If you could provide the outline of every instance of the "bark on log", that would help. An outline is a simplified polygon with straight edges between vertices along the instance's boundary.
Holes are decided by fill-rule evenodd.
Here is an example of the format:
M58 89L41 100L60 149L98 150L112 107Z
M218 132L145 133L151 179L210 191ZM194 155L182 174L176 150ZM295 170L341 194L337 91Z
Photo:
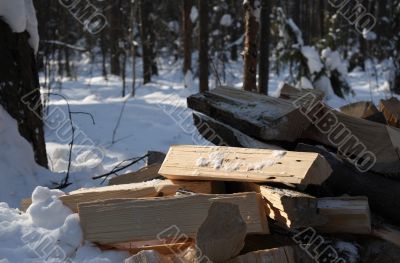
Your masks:
M37 69L34 52L28 42L30 37L27 32L19 33L13 33L9 26L0 19L0 32L1 36L0 41L0 103L11 116L18 122L19 132L25 139L31 143L35 154L35 159L38 164L47 168L47 158L43 127L42 105L39 88L40 88Z
M236 89L223 87L205 93L193 95L187 99L188 107L202 113L234 128L256 139L266 141L287 141L292 142L297 140L304 131L310 124L306 118L291 102L283 100Z
M299 144L296 150L306 152L316 152L324 156L333 169L332 175L323 183L321 188L315 189L308 188L308 192L314 195L321 197L338 196L346 194L352 196L364 196L368 197L370 207L372 211L381 215L391 222L396 223L400 222L400 203L394 200L400 200L400 183L399 181L384 177L371 172L365 173L360 172L352 166L335 157L336 156L322 147L313 146L304 144Z

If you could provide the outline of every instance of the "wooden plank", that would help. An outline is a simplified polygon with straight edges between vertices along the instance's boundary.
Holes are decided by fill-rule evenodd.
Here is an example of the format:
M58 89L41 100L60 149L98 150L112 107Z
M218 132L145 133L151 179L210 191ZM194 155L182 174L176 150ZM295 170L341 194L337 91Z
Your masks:
M317 198L309 195L292 190L276 188L268 186L251 183L247 183L245 189L248 191L253 191L259 193L263 196L264 203L266 207L266 211L268 216L278 222L278 225L291 229L306 227L313 227L325 224L327 222L327 218L319 214L318 215Z
M386 120L383 114L376 107L372 102L362 101L360 102L353 103L340 107L340 111L345 114L356 118L359 118L384 124L387 124Z
M331 198L322 198L318 199L318 205L319 213L327 218L328 222L322 226L317 226L316 229L321 232L326 233L342 233L365 234L371 234L371 219L368 201L367 197L333 197Z
M263 141L295 141L299 138L301 134L310 124L304 115L289 101L277 98L270 97L263 95L232 88L220 87L211 91L190 96L187 100L188 107L228 125L256 139Z
M313 153L290 152L262 149L256 149L224 147L191 146L185 145L171 146L164 162L159 172L162 175L170 179L189 180L209 180L232 181L259 182L274 182L289 183L307 185L312 184L319 185L327 179L332 172L330 167L324 158L317 154Z
M135 172L125 174L114 177L109 180L108 184L111 185L118 185L123 184L138 183L152 180L157 179L163 179L163 177L158 174L158 170L160 169L161 165L162 164L153 164L142 168Z
M223 192L223 185L208 181L190 181L168 180L154 180L148 182L109 186L96 188L85 188L73 191L66 195L60 197L61 201L74 212L78 212L77 208L79 203L121 198L141 198L148 197L169 196L174 195L179 189L186 190L191 192L209 194ZM28 208L31 203L31 199L24 199L21 208Z
M380 103L379 108L385 117L389 125L399 128L400 128L400 102L397 98L393 97L387 100L381 100Z
M261 250L247 253L247 254L239 256L227 262L230 263L241 263L258 262L262 262L285 263L294 263L298 262L295 257L294 249L289 246L285 246L287 247L273 248L274 249Z
M140 199L126 199L108 200L96 202L79 204L79 213L81 224L84 234L86 240L101 244L109 244L147 240L157 240L165 238L169 238L171 227L179 230L179 234L184 234L190 237L195 237L198 230L206 218L210 207L213 202L226 202L238 205L241 214L247 225L247 233L269 233L265 212L261 199L261 196L255 193L240 193L242 194L224 195L195 195Z

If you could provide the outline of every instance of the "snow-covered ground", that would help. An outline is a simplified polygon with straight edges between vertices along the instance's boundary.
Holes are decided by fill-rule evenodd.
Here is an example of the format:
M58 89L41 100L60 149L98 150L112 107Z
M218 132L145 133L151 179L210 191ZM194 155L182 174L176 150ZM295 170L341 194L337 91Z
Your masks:
M75 131L75 139L72 160L70 186L63 191L69 191L82 187L101 186L102 180L93 181L90 177L108 172L121 161L134 157L143 156L149 150L166 151L172 144L208 144L198 133L192 122L191 111L186 108L186 97L197 92L198 84L197 79L185 89L180 62L172 63L165 59L160 70L160 75L154 78L152 83L143 86L138 77L135 97L121 97L121 80L115 77L105 80L100 76L98 67L93 68L84 60L76 67L79 74L76 80L63 79L61 89L55 89L50 92L62 95L67 98L72 112L85 112L93 115L95 123L86 114L72 114ZM22 198L31 196L33 190L39 185L51 187L55 183L59 183L67 170L71 131L67 111L66 100L56 95L50 95L45 128L47 148L51 172L37 166L34 162L32 150L27 142L18 135L16 122L0 107L0 203L0 219L0 262L40 262L59 253L58 257L68 256L76 262L121 262L127 255L123 253L109 252L102 252L90 243L84 242L78 220L57 198L61 192L40 187L33 192L33 204L25 214L11 207L17 207ZM351 102L371 99L377 104L381 98L391 97L385 89L383 74L379 78L378 89L374 77L364 72L354 72L349 75L349 80L356 95L343 100L333 96L327 103L336 108ZM241 62L228 66L226 83L236 87L241 87ZM280 84L284 78L271 73L270 80L270 94L277 95ZM113 131L124 103L126 103L121 120L113 141ZM139 163L125 171L136 170L145 163ZM127 79L127 95L130 91L131 79ZM56 250L43 249L48 246ZM209 82L214 83L212 75ZM379 66L377 72L383 72ZM140 69L137 76L141 76Z

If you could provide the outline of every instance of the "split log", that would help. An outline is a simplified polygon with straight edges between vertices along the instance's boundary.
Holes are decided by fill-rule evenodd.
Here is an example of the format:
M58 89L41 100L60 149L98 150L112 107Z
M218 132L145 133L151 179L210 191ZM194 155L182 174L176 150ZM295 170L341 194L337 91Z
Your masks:
M258 262L262 262L285 263L293 263L300 262L295 257L294 248L287 246L278 248L250 252L244 255L239 256L227 262L230 263L239 263Z
M385 224L381 224L378 226L374 226L372 233L373 235L391 243L395 245L400 248L400 228L398 227L387 224L383 223Z
M328 222L315 228L320 232L325 233L341 233L364 234L371 234L371 218L368 199L364 197L334 197L332 198L322 198L318 199L318 206L319 214L327 218Z
M161 166L161 164L153 164L142 168L135 172L125 174L114 177L110 179L108 184L111 185L117 185L124 184L137 183L149 181L156 179L163 179L163 177L158 174L158 172Z
M70 192L69 194L60 197L60 199L64 205L71 209L73 212L77 212L78 203L90 202L110 199L155 197L164 196L174 196L179 189L186 190L191 192L208 194L217 193L223 189L221 185L214 182L206 181L188 181L154 180L144 183L139 183L119 185L96 188L85 188ZM21 210L25 212L32 202L32 199L24 199L21 203Z
M291 102L281 99L253 93L232 88L225 88L221 87L211 91L190 96L187 100L188 107L194 110L204 114L216 120L235 128L253 138L264 141L295 141L299 138L301 134L310 124L304 115Z
M305 132L302 137L319 143L338 150L342 156L354 163L363 164L358 166L361 170L366 171L370 169L375 172L387 175L396 176L400 176L400 159L399 155L400 143L400 129L374 122L349 116L339 112L325 108L320 108L316 105L316 111L312 110L307 113L310 115L318 115L322 123L329 117L337 120L337 125L332 125L331 131L327 133L320 132L330 127L321 129L312 124ZM329 114L324 119L324 114ZM314 116L309 117L316 119Z
M300 144L296 150L310 152L316 152L322 154L330 164L333 169L332 175L326 180L322 186L315 190L310 188L309 192L320 197L338 196L346 194L352 196L367 196L371 210L376 213L384 217L389 221L395 223L400 221L400 203L392 200L400 200L400 182L392 179L377 175L371 172L363 173L359 172L354 166L348 164L339 159L333 154L322 147Z
M328 178L332 171L325 159L319 155L314 153L305 153L243 148L223 147L191 146L180 145L182 146L171 146L164 162L159 172L162 175L170 179L189 180L208 180L256 182L272 182L289 183L305 185L313 184L319 185Z
M345 114L353 117L358 118L364 119L375 122L385 124L387 124L385 117L377 108L372 102L361 101L361 102L352 103L344 106L340 108L340 111Z
M167 243L164 241L129 242L113 244L101 245L98 246L103 250L115 250L126 251L132 254L136 254L146 250L150 250L155 251L163 255L179 254L185 252L188 248L193 247L195 243L194 239L188 238L190 239L176 240L172 243Z
M318 201L315 197L292 190L275 188L269 186L259 185L252 183L246 183L245 189L248 191L253 191L261 194L263 198L266 211L268 216L276 221L280 226L291 229L306 227L313 227L325 224L327 223L327 217L318 214Z
M248 136L240 131L203 114L195 112L193 112L193 117L194 123L198 131L204 138L212 143L217 146L223 146L238 147L251 148L268 149L283 150L283 148L270 144L265 143Z
M144 250L135 255L134 255L127 259L125 259L124 263L172 263L174 262L171 259L166 257L154 250Z
M201 263L201 257L205 257L212 262L224 262L238 255L243 248L245 243L246 231L246 224L241 215L238 206L230 203L214 202L211 206L207 217L203 224L200 227L196 239L196 243L198 248L201 253L199 260Z
M253 193L241 193L243 194L223 195L198 195L140 199L118 199L79 204L79 213L81 225L84 233L85 239L100 244L109 244L149 240L160 240L174 238L170 234L179 235L185 235L188 237L194 237L207 216L209 209L213 202L226 202L238 205L241 214L247 225L247 233L269 233L265 212L260 195Z
M323 100L325 96L324 92L320 90L314 89L298 89L290 85L286 84L284 84L282 88L280 90L280 95L279 97L286 100L295 101L301 98L306 98L305 95L310 93L314 95L318 100Z
M161 164L164 160L166 155L165 154L165 153L157 151L149 151L147 152L148 156L146 161L146 165L149 166L155 164Z
M379 106L380 110L383 114L389 124L395 127L400 128L400 102L397 98L393 97L387 100L381 100Z

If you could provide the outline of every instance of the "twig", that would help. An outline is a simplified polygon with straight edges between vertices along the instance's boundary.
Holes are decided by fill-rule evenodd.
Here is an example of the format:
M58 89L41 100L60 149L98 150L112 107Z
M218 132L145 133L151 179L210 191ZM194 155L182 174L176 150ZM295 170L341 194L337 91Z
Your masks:
M131 93L125 100L121 109L116 125L113 131L112 142L113 145L115 143L115 139L116 133L121 121L124 110L127 102L132 95Z
M222 84L220 80L220 78L214 63L213 59L209 56L209 59L211 62L212 67L215 75L217 79L219 87L220 86L222 86Z
M92 177L93 180L96 180L102 178L110 176L108 175L116 174L116 173L125 169L146 158L150 155L148 154L147 154L143 156L138 158L138 157L131 158L123 161L121 162L117 165L109 172L108 173L97 176ZM123 163L130 160L132 161L128 164L121 167L119 166ZM135 159L133 160L132 159Z
M46 94L48 95L52 95L61 97L66 102L67 106L68 113L70 125L71 127L72 136L71 137L71 141L69 145L70 146L68 160L68 164L67 171L65 177L61 182L59 186L57 186L57 189L63 189L69 186L72 183L68 183L70 173L70 169L72 160L72 151L74 142L75 132L75 128L72 121L72 115L75 114L85 114L90 116L92 120L93 124L95 124L94 118L93 117L90 113L82 112L72 112L67 98L64 96L60 94L54 93L50 93L50 92Z

